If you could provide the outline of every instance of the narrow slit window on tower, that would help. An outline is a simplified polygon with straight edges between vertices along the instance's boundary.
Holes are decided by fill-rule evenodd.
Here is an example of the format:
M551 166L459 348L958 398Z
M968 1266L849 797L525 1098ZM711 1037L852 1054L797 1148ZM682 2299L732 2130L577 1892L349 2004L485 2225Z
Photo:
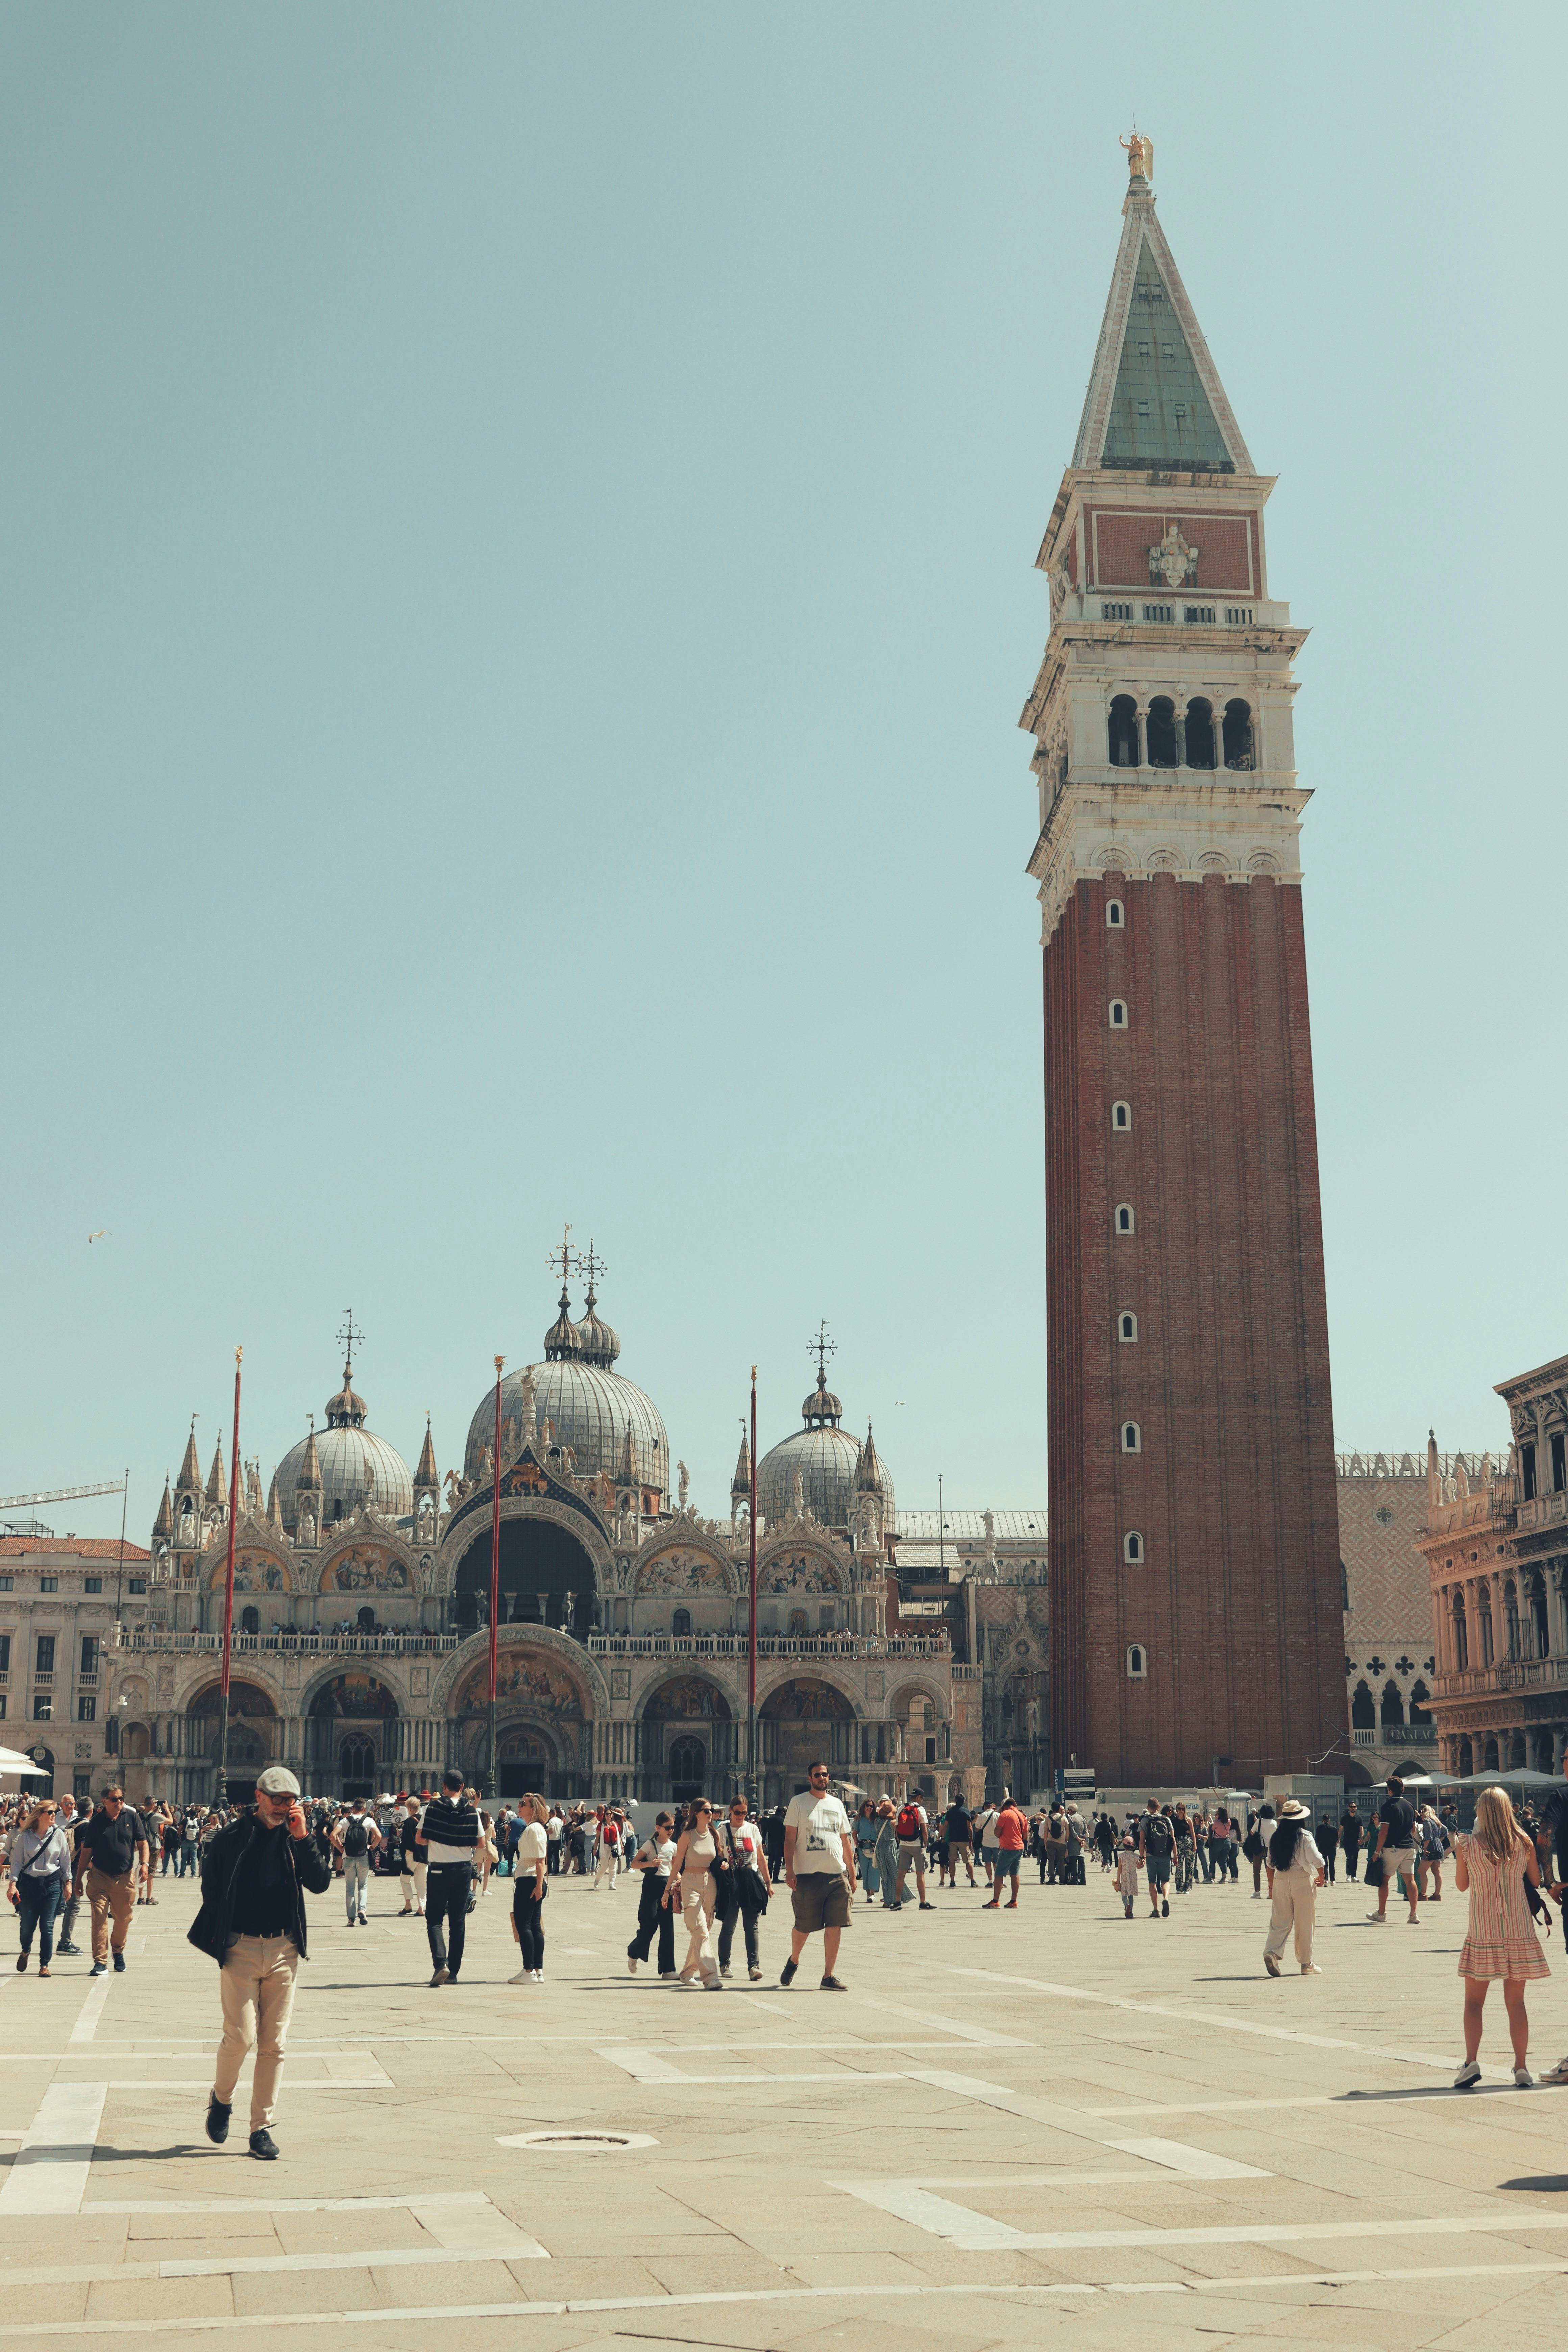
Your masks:
M1131 1234L1135 1229L1133 1208L1129 1204L1118 1204L1115 1213L1115 1229L1120 1234Z
M1131 1130L1131 1114L1130 1103L1120 1100L1113 1103L1111 1109L1111 1121L1113 1131L1121 1132Z
M1121 1425L1121 1449L1124 1454L1132 1454L1141 1453L1141 1428L1135 1422L1128 1421Z
M1138 1338L1137 1316L1132 1311L1122 1311L1118 1317L1118 1335L1121 1342L1135 1342Z
M1114 1029L1125 1029L1128 1025L1128 1008L1124 1000L1114 999L1110 1002L1109 1012L1109 1019L1110 1026Z
M1142 1562L1144 1556L1142 1537L1138 1531L1129 1531L1124 1538L1124 1560L1128 1563L1135 1564Z
M1129 1678L1137 1680L1145 1679L1147 1675L1147 1659L1144 1645L1134 1643L1129 1645L1127 1652L1127 1674Z
M1109 928L1124 928L1124 905L1119 898L1110 898L1106 903L1106 923Z

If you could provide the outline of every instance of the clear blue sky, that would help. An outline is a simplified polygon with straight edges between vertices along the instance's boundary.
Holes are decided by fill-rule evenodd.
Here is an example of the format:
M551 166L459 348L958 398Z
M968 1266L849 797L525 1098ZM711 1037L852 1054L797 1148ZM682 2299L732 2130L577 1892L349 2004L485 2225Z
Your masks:
M1561 1253L1564 740L1558 695L1563 490L1556 141L1529 101L1563 83L1561 9L1207 9L1175 33L1168 9L947 7L6 6L2 12L5 920L5 1303L0 1492L132 1471L131 1529L142 1538L194 1409L205 1459L227 1417L233 1345L247 1345L244 1449L270 1466L336 1386L344 1304L370 1333L357 1367L374 1425L413 1459L428 1403L444 1468L500 1351L535 1358L554 1305L544 1254L565 1218L609 1260L601 1299L710 1511L724 1508L749 1364L762 1365L764 1443L794 1426L817 1318L830 1318L847 1419L875 1423L902 1502L1009 1505L1044 1498L1044 1245L1035 794L1017 719L1048 625L1034 556L1074 435L1120 226L1127 128L1153 134L1160 213L1258 465L1281 478L1271 509L1270 578L1310 629L1298 710L1336 1419L1344 1445L1496 1443L1495 1381L1568 1349ZM118 1512L76 1504L55 1525L105 1533Z

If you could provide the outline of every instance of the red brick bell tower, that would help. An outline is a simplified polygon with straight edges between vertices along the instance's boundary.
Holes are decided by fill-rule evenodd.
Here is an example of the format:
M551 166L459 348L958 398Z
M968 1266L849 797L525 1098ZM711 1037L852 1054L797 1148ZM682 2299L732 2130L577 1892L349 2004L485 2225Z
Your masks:
M1345 1729L1334 1459L1299 846L1301 809L1292 739L1293 657L1304 636L1268 590L1262 518L1273 481L1257 475L1155 215L1147 145L1133 142L1122 236L1079 433L1037 559L1051 585L1052 633L1021 724L1037 737L1041 827L1029 866L1043 907L1053 1763L1091 1765L1104 1785L1205 1783L1218 1776L1257 1787L1265 1770L1305 1770Z

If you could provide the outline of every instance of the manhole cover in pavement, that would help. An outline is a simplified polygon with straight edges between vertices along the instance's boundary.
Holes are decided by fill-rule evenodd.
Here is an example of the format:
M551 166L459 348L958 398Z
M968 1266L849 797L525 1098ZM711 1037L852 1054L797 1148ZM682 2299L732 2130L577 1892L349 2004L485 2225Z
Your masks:
M537 2131L498 2137L498 2144L505 2147L555 2149L564 2152L612 2152L652 2147L659 2144L652 2136L633 2134L558 2131Z

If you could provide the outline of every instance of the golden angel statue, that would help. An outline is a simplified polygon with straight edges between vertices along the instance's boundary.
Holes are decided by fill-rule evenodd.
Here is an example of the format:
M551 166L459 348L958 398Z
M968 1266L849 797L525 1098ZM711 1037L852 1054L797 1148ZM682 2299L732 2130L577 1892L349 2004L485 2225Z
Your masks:
M1134 131L1129 139L1122 139L1119 142L1127 153L1131 176L1141 176L1152 183L1152 143L1151 139Z

